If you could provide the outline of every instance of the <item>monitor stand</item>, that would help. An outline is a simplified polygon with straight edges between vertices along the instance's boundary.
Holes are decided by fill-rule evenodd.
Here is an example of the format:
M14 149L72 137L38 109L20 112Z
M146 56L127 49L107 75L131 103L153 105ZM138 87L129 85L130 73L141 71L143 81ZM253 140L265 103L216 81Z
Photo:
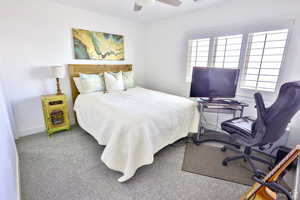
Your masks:
M204 112L222 113L227 114L232 114L233 118L237 117L237 112L241 112L239 117L243 117L243 112L245 107L248 107L248 104L242 103L235 101L237 102L236 104L234 100L218 99L212 99L214 98L204 99L200 98L198 101L198 110L200 114L200 116L198 128L198 132L193 134L192 138L195 144L198 145L202 143L209 142L215 142L222 143L234 146L238 148L239 148L240 145L236 144L232 137L225 133L217 131L211 131L207 129L202 125L201 118ZM219 108L212 108L208 106L204 106L207 104L219 104L222 106ZM224 104L231 105L232 103L232 106L228 107L227 105L223 106L220 104Z
M208 100L209 103L213 103L214 100L213 97L209 97Z
M229 104L240 105L245 104L238 101L231 99L216 99L211 97L207 99L200 98L201 101L205 103L218 104Z
M224 101L220 99L216 99L214 98L210 97L207 99L200 98L201 100L202 101L206 103L218 103L219 104L224 103Z

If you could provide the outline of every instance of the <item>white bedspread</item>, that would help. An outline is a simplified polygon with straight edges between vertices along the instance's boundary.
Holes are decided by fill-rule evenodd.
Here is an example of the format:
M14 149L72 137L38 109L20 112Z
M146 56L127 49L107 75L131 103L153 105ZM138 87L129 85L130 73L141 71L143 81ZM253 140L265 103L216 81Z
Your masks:
M111 169L122 172L124 175L117 180L123 182L131 178L139 167L153 163L154 154L164 147L187 135L191 131L195 132L197 128L198 118L198 113L196 109L196 103L186 98L180 97L146 89L139 87L125 91L102 94L101 93L83 94L79 95L75 102L74 109L76 112L79 125L96 139L100 145L106 145L101 157L102 161Z

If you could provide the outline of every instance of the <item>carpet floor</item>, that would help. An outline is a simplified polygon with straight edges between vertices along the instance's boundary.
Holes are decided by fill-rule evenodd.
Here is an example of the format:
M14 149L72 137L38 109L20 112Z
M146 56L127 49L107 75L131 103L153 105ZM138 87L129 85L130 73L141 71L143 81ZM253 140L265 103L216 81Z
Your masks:
M100 159L104 147L97 144L95 140L78 127L75 127L71 130L55 134L50 138L44 133L37 134L21 138L16 142L20 157L21 188L23 200L178 200L236 200L249 188L245 186L217 179L185 172L181 170L184 154L185 147L182 145L175 145L166 147L155 155L155 159L153 164L140 168L132 179L124 183L119 183L117 180L122 174L109 169Z

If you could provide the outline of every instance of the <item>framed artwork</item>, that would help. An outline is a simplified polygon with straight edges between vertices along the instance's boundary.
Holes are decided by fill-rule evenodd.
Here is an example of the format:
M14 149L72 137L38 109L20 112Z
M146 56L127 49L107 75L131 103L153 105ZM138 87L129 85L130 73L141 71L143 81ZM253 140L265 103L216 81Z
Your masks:
M112 34L92 31L80 29L72 29L74 49L75 59L81 59L104 60L124 60L124 37L121 35Z

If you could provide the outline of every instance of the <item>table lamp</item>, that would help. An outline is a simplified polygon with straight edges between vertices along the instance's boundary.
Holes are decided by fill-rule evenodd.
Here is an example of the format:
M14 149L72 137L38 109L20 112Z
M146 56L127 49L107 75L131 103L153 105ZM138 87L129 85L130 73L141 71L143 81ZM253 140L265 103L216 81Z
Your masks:
M57 91L57 95L59 95L63 94L60 88L60 84L59 79L63 78L65 75L65 70L64 66L53 66L52 69L53 77L56 78Z

